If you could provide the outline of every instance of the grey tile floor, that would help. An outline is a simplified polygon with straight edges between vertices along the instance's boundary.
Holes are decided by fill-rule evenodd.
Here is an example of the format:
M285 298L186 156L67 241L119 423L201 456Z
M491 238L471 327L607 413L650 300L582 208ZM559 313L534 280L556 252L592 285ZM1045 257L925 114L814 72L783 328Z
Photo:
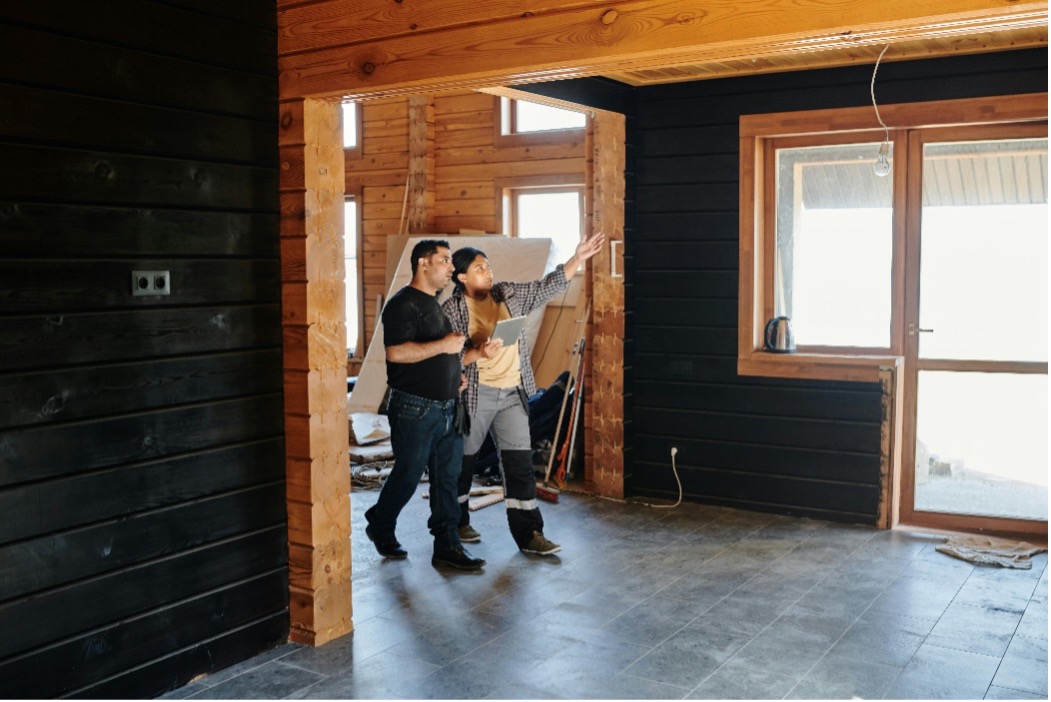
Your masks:
M1036 556L1031 571L975 566L935 551L937 536L901 530L890 531L691 504L668 510L565 493L558 504L542 503L547 535L565 547L557 557L542 558L519 553L508 533L502 504L475 511L473 521L484 539L469 549L489 562L482 573L448 572L430 566L431 539L425 527L427 504L419 492L400 519L399 537L411 556L402 562L381 559L364 536L363 511L375 502L376 491L352 493L354 633L316 648L289 643L169 693L165 698L252 699L851 699L1048 699L1048 555Z

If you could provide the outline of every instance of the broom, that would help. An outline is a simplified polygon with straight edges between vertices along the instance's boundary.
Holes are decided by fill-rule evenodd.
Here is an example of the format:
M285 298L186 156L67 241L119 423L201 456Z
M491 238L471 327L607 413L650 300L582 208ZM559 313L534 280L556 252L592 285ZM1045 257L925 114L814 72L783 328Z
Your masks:
M571 469L574 453L575 441L582 408L584 381L582 373L578 379L574 392L573 405L568 423L568 433L563 443L559 456L559 466L552 481L561 489L565 488L568 477L571 473Z
M562 426L571 392L576 388L576 380L583 362L583 352L585 340L581 338L575 346L574 352L579 353L576 367L570 366L570 376L567 383L555 429L554 438L548 460L543 483L537 485L536 492L538 498L554 503L558 502L559 489L549 485L556 455L556 445Z

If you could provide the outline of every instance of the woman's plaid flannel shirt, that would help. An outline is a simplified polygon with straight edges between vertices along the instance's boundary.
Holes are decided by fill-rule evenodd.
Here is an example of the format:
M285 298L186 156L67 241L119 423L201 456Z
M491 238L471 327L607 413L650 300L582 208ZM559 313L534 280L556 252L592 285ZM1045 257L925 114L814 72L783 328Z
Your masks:
M529 282L498 282L493 284L491 294L497 303L505 302L512 317L526 315L568 289L570 283L566 279L563 265L559 264L553 271L540 280ZM454 331L467 335L469 328L469 313L463 289L457 289L442 305L444 312L451 321ZM524 329L518 339L522 386L528 397L536 392L536 384L530 360L531 353ZM471 416L477 413L479 377L477 363L473 363L465 369L468 383L465 391L468 410ZM467 345L460 353L461 368Z

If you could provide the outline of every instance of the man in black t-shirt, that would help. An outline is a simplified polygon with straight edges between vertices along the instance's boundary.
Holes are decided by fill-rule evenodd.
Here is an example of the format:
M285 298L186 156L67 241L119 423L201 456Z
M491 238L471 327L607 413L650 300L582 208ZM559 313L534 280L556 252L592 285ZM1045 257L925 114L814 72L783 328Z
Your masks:
M471 570L480 569L486 561L474 557L462 547L457 531L460 514L457 485L464 441L457 422L457 403L462 379L459 355L465 343L465 335L454 333L450 322L437 302L437 294L450 283L453 270L448 242L424 239L411 252L412 282L390 297L382 312L388 383L391 389L388 411L395 465L383 486L376 504L366 511L366 534L382 556L401 559L408 555L394 536L398 516L415 492L425 468L429 471L431 515L427 524L434 538L432 565Z

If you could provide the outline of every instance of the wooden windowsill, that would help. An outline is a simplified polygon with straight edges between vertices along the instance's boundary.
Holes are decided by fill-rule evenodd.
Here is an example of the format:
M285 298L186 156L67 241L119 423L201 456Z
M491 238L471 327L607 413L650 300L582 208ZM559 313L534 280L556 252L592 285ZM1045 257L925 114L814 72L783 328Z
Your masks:
M738 374L744 376L851 381L856 382L879 382L879 371L881 367L901 365L901 356L884 355L849 355L798 353L774 353L757 350L744 357L739 357L737 366Z

